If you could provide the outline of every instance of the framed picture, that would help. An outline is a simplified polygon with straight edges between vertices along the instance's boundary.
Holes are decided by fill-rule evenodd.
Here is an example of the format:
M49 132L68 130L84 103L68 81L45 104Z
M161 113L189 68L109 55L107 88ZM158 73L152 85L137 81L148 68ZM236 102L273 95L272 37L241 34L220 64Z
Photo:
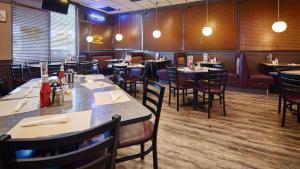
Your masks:
M0 10L0 22L6 22L6 11L4 10Z

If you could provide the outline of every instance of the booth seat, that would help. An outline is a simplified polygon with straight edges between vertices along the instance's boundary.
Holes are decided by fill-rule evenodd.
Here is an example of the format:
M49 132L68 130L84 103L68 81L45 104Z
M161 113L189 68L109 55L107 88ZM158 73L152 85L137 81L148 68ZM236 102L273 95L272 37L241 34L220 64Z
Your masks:
M217 53L215 54L209 54L207 55L211 58L214 58L214 56L217 60L218 61L222 62L223 66L225 70L228 70L228 80L227 85L230 86L236 87L240 87L240 58L235 55L237 54L231 53ZM203 61L203 55L202 53L200 54L186 54L189 55L193 55L194 57L194 62L198 62Z
M241 83L243 88L250 88L268 90L273 84L274 86L274 81L273 77L267 74L262 70L261 63L264 63L266 59L266 55L258 54L241 54L241 67L242 67L241 71L242 77L242 81Z
M110 63L105 61L105 60L109 60L114 58L114 52L97 52L93 53L89 53L88 57L89 57L90 60L98 60L98 64L99 70L100 73L105 74L109 73L107 67L108 63L109 65Z
M131 63L134 64L140 64L143 60L143 53L130 53L131 55ZM131 69L129 73L130 76L141 76L143 72L143 70L141 69Z

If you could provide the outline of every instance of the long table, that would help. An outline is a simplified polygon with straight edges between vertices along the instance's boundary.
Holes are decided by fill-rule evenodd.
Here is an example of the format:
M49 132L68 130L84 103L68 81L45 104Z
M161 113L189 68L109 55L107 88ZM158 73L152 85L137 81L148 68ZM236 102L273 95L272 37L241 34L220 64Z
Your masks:
M6 133L20 121L24 118L37 116L68 113L84 111L88 110L92 110L91 127L102 124L107 121L111 120L112 116L117 115L117 114L121 116L121 125L126 125L151 119L151 112L133 97L126 93L126 95L130 98L129 102L118 103L114 104L104 105L98 106L95 104L94 93L97 92L116 90L121 90L118 86L114 85L113 87L103 88L91 90L79 84L86 82L82 77L78 83L74 83L69 85L72 90L72 101L66 102L61 106L46 108L39 109L36 111L0 117L0 134ZM113 83L106 78L98 81L103 81L109 83ZM41 79L33 79L26 83L36 82ZM5 97L0 100L5 100ZM20 90L21 87L16 90Z

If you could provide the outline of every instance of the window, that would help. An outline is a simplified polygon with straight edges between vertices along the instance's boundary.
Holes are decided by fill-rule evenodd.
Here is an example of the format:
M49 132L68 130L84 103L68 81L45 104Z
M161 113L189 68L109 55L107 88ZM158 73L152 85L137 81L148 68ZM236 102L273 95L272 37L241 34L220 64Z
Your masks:
M14 63L23 64L21 63L30 62L44 60L48 60L49 54L49 16L48 12L43 11L25 7L14 5L13 8L13 57Z
M75 5L70 4L67 15L62 14L53 12L48 12L36 9L21 6L17 5L14 5L13 10L13 59L14 63L19 64L23 64L27 62L34 62L42 60L50 60L55 61L77 56L77 40L76 36L77 32L77 10Z
M51 60L59 60L64 59L68 57L72 57L76 56L77 51L76 50L77 43L76 38L76 8L75 6L70 4L69 6L68 13L67 15L53 12L50 12L50 16L51 38Z

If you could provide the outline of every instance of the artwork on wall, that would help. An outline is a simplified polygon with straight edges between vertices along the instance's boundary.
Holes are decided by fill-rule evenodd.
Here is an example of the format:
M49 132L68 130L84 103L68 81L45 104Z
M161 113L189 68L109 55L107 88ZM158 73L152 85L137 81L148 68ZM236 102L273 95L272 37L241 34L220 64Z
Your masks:
M6 18L7 20L6 15L6 11L4 10L0 10L0 22L6 22Z

